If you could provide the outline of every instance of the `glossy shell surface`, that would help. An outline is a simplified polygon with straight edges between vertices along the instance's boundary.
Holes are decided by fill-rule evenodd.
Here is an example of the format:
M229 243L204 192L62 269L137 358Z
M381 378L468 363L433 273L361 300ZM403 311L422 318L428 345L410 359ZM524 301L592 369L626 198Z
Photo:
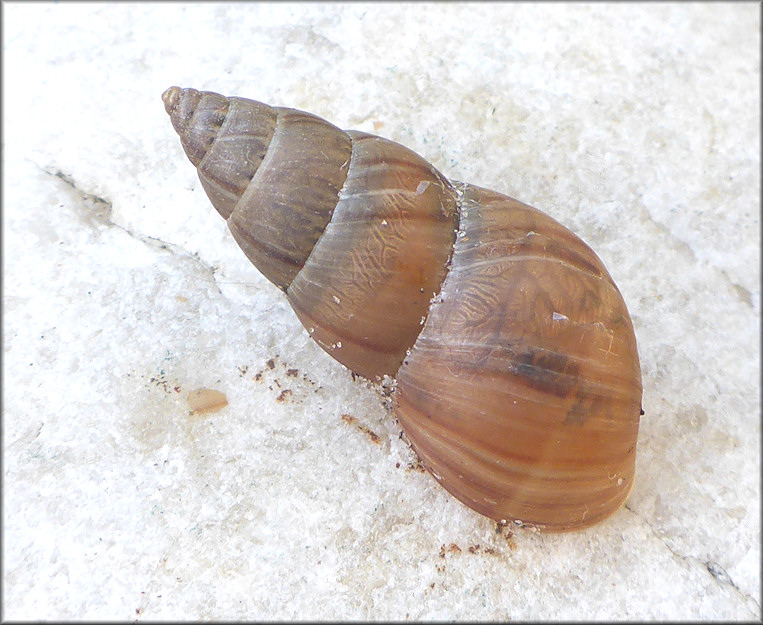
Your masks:
M622 296L599 258L579 237L547 215L510 197L472 185L449 181L424 159L397 143L362 132L344 131L309 113L173 86L163 96L165 107L213 205L226 220L236 241L255 266L283 291L311 337L334 358L358 374L378 382L385 376L395 377L394 406L399 422L425 467L453 495L473 509L495 520L520 522L553 532L592 526L618 509L632 489L641 403L641 377L633 327Z

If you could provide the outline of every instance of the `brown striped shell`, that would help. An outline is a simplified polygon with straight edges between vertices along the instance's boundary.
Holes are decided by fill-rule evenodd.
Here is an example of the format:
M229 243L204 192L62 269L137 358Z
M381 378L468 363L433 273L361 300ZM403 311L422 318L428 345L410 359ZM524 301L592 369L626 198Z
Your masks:
M501 194L467 184L449 182L429 163L400 144L362 132L344 131L311 114L214 93L172 87L162 94L166 109L207 194L247 256L267 278L283 290L303 325L325 351L357 374L379 382L385 375L395 378L394 405L399 422L424 465L445 488L469 507L495 520L521 522L554 532L591 526L614 512L625 500L633 483L642 386L635 336L623 298L597 255L571 231L540 211Z

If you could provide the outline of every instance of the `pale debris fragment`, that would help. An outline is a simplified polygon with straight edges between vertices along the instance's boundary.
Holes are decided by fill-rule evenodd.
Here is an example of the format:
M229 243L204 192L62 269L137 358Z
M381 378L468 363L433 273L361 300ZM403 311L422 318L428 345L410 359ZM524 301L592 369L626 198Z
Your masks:
M191 409L191 414L201 414L219 411L228 404L227 398L225 394L217 390L205 388L201 388L189 392L186 399Z

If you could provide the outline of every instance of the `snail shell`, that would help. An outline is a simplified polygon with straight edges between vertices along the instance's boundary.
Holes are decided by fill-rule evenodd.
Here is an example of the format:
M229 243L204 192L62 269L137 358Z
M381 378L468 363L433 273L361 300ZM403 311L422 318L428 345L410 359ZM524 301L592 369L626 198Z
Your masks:
M625 501L633 483L642 386L635 336L624 300L600 259L581 239L546 214L504 195L469 184L450 182L423 158L397 143L363 132L344 131L309 113L210 92L172 87L163 94L164 105L207 194L247 257L269 280L282 289L303 325L325 351L357 374L379 382L385 375L395 378L394 407L398 420L423 464L442 486L471 508L497 521L512 521L556 532L592 526L614 512Z

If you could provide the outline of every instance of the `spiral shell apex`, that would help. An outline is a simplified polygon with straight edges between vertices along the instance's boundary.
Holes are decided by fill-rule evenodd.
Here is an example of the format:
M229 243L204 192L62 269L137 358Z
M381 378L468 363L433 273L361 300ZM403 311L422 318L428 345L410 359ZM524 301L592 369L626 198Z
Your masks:
M396 379L393 398L397 419L423 464L442 486L472 509L498 521L515 521L552 532L589 527L613 513L623 504L633 484L642 388L635 334L624 300L600 259L580 238L541 211L504 195L469 184L449 181L421 156L396 143L364 132L344 131L309 113L204 91L172 87L163 94L165 108L213 206L226 219L233 237L253 264L283 292L310 335L326 352L357 374L378 382L386 375Z

